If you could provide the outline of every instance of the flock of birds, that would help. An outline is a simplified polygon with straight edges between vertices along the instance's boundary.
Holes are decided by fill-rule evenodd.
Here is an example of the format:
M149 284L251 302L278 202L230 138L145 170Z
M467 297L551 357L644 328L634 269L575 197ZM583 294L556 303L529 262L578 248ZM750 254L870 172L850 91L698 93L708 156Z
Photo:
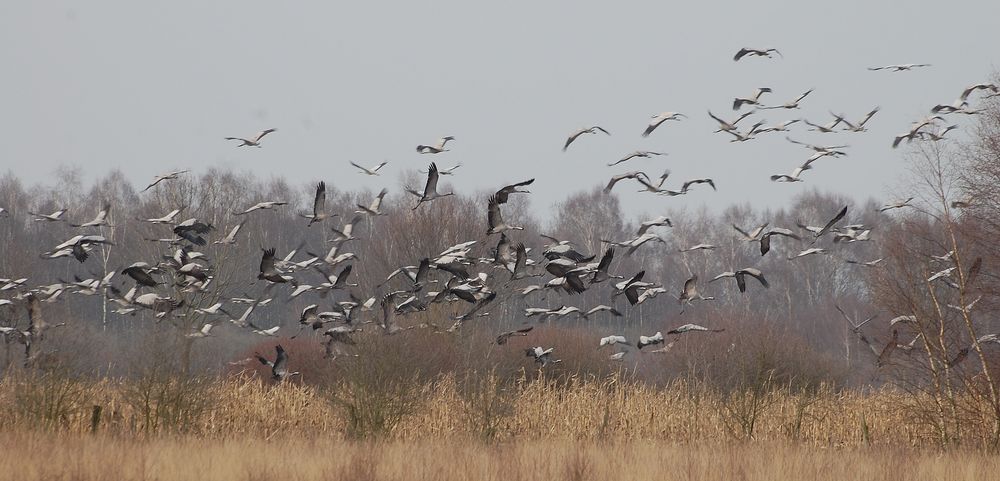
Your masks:
M256 310L273 300L267 297L275 288L288 290L288 298L344 291L348 300L331 303L328 311L313 303L300 312L300 330L322 331L328 358L346 355L344 348L355 344L352 335L373 322L387 336L418 328L455 333L469 320L490 316L486 309L496 301L548 290L570 295L607 285L608 303L590 307L526 308L524 315L545 320L570 316L586 318L596 315L623 316L614 304L621 295L633 307L668 291L661 282L644 279L645 272L614 273L611 263L617 254L628 256L650 242L665 242L656 230L674 226L669 218L661 216L642 222L632 238L605 241L607 249L600 255L582 252L568 240L548 236L540 254L511 236L522 228L503 217L504 206L514 194L527 194L534 178L500 187L486 202L486 235L497 240L489 257L471 255L476 240L457 243L433 257L419 259L388 274L377 295L357 296L349 279L358 256L348 250L355 237L355 226L365 217L385 216L381 206L387 190L383 189L368 205L359 205L355 216L330 229L329 252L297 261L298 249L279 257L274 248L263 248L256 279L267 285L261 298L233 297L209 306L187 306L182 293L205 293L211 290L215 268L198 248L207 245L216 227L197 218L181 219L182 208L175 208L161 217L138 220L168 231L168 237L148 240L169 244L169 253L155 262L135 261L119 272L133 283L127 291L111 282L117 271L98 277L29 288L26 278L0 278L0 292L13 294L0 300L0 306L23 303L28 313L27 327L0 326L0 334L25 346L25 365L36 359L46 331L60 325L45 322L41 303L56 301L63 292L86 296L106 295L121 316L148 309L158 318L201 314L209 321L185 335L193 339L214 336L214 325L227 322L261 336L277 336L278 327L262 328L252 319ZM799 121L815 133L864 132L880 108L876 107L857 120L831 112L832 120L820 124L797 118L767 127L761 120L741 132L739 124L761 110L796 110L813 91L808 90L783 103L768 106L763 99L773 91L762 86L746 97L734 97L733 111L753 107L730 121L708 112L718 126L716 132L731 136L730 142L745 142L769 133L788 132ZM843 244L870 240L871 228L861 224L840 225L848 215L848 207L830 208L830 216L820 225L797 224L798 230L762 224L749 229L732 226L741 240L758 244L761 257L768 254L776 237L805 244L790 260L827 253L815 243L826 235ZM1000 95L1000 86L981 82L964 89L955 102L934 106L929 117L919 120L892 141L894 147L906 140L940 141L955 125L941 126L948 115L981 113L970 107L971 97L981 91L986 98ZM72 258L83 264L96 246L114 244L100 233L109 223L112 206L105 203L93 219L72 226L83 231L40 255L45 259ZM713 178L688 179L672 189L664 187L671 173L667 171L655 179L638 170L612 176L604 189L607 194L623 182L634 181L640 191L665 196L686 195L701 185L717 189ZM667 352L681 335L723 331L689 322L666 331L640 336L634 344L642 352ZM462 302L469 306L448 326L426 323L403 325L399 319L436 303ZM788 141L814 152L789 174L771 175L774 182L802 182L802 176L820 158L845 156L848 145L814 145L788 137ZM423 190L404 189L413 196L413 211L454 194L437 189L440 175L452 175L461 164L441 170L431 161ZM211 243L221 246L237 244L248 217L288 205L286 201L263 201L232 213L239 221ZM761 270L750 266L716 274L708 283L732 278L741 294L748 290L747 276L766 289L771 286ZM311 212L301 214L307 226L331 222L338 216L327 211L325 182L317 183ZM699 275L691 275L673 296L682 310L715 297L701 295ZM883 348L860 333L868 321L856 323L844 314L852 329L873 351L880 366L899 345L897 332ZM298 374L288 369L288 352L279 344L273 361L258 353L256 360L270 368L274 379L281 381ZM608 358L621 362L632 344L624 335L612 334L597 340L598 347L616 349ZM679 111L655 114L641 134L644 138L672 122L681 122L690 118ZM585 135L612 135L607 129L596 125L572 132L562 148L579 147ZM542 367L558 362L553 347L536 346L524 352ZM417 145L417 153L433 155L446 152L455 138L447 135L432 145ZM261 147L265 137L277 131L272 127L249 138L225 137L243 147ZM506 345L511 338L531 335L534 326L527 324L496 336L497 345ZM776 49L743 49L733 59L782 56ZM66 222L66 208L50 213L28 213L37 222ZM187 169L157 176L142 193L183 176ZM661 152L635 151L607 165L616 166L636 158L668 155ZM388 162L368 167L350 163L364 175L377 176ZM909 71L929 64L879 66L868 70ZM911 207L912 198L883 205L881 212ZM935 273L929 281L950 282L954 267ZM713 244L699 243L679 250L683 253L716 249ZM847 262L866 267L876 267L881 260ZM377 309L381 314L365 320L358 313ZM306 272L318 273L320 282L306 283ZM518 285L520 281L545 277L538 284ZM482 264L499 273L473 272ZM232 314L234 305L246 305L239 316ZM169 287L182 294L175 297L164 293ZM0 217L10 213L1 206ZM906 322L905 316L891 323Z

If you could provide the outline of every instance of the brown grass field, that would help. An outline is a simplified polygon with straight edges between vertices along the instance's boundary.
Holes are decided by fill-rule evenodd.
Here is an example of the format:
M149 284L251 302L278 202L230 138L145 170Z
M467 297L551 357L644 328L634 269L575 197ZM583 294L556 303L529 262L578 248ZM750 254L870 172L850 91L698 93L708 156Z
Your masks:
M278 385L252 377L180 381L176 378L88 381L56 376L10 377L0 380L0 404L9 407L0 420L0 440L6 461L2 479L33 480L291 480L304 479L386 480L657 479L784 479L843 480L847 479L992 480L1000 468L1000 460L986 444L990 423L985 420L963 426L962 440L942 450L934 427L911 396L887 388L867 393L822 389L800 393L778 387L727 393L679 382L658 388L612 376L603 380L564 379L558 382L538 378L506 384L486 375L465 384L448 375L425 383L344 383L331 390L293 383Z
M267 440L244 436L216 440L189 436L140 440L108 436L58 435L32 434L0 434L6 460L3 478L22 481L45 480L213 480L217 481L240 480L426 480L431 481L506 480L722 480L953 480L994 480L1000 466L999 457L967 452L939 452L895 448L839 449L772 443L680 444L667 441L614 441L532 440L496 443L455 440L424 442L411 441L355 442L313 437Z

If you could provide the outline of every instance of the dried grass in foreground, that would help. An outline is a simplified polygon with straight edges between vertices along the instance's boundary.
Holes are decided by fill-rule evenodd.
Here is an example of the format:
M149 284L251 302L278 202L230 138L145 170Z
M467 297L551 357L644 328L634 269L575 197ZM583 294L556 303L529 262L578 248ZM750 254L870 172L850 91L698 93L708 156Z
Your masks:
M161 481L210 479L215 481L240 480L432 480L436 481L501 480L508 481L534 479L561 480L655 479L659 480L704 479L756 480L803 479L814 481L858 479L875 480L991 480L1000 469L999 457L967 452L930 452L921 450L881 448L841 450L767 443L700 444L682 445L663 442L629 442L601 443L565 441L533 441L506 443L452 442L395 442L373 443L337 441L328 439L274 439L267 441L250 438L215 440L192 437L165 438L143 441L105 436L47 435L40 433L0 434L0 445L5 446L5 476L22 481L68 479L79 481L156 479Z
M812 391L798 391L778 386L758 386L728 393L682 382L658 388L613 377L603 380L571 378L560 383L544 380L504 383L489 375L462 380L447 376L424 383L385 380L344 382L326 389L290 383L276 385L245 377L223 380L175 378L91 381L46 376L0 379L0 404L8 407L0 422L0 432L44 432L75 435L92 433L142 439L179 435L226 439L236 436L261 439L273 438L373 439L434 442L473 439L498 441L535 440L586 440L598 442L726 443L736 441L800 444L819 447L927 447L960 446L991 451L989 420L973 416L953 429L958 435L947 444L940 443L932 421L921 416L932 403L922 398L909 397L888 388L865 393L822 388Z

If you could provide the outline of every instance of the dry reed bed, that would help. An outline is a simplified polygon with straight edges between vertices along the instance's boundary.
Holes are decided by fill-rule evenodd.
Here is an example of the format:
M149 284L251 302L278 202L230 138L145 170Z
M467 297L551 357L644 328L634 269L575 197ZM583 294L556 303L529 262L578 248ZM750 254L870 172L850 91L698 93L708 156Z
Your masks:
M662 388L612 378L603 381L574 379L558 384L545 380L525 380L506 387L489 378L471 391L449 376L402 393L410 403L397 423L389 423L380 436L396 440L466 438L611 440L615 441L662 440L673 442L725 442L735 440L802 443L818 446L851 447L866 445L907 446L934 446L937 441L932 426L911 408L914 398L889 389L865 393L824 389L809 393L777 388L759 396L750 391L726 395L705 387L678 382ZM0 419L0 432L24 432L44 429L74 434L87 433L94 429L93 406L102 407L96 426L98 432L132 436L169 433L180 433L212 438L247 436L261 438L307 436L342 438L350 434L344 403L336 401L340 388L323 389L291 383L280 385L249 378L202 381L178 387L178 380L143 388L139 382L108 380L89 382L67 379L19 379L10 377L0 380L0 404L7 407ZM965 439L986 439L989 421L969 425L983 427L984 433L966 432ZM362 405L375 402L362 397L350 400ZM168 392L156 399L150 392ZM175 383L175 393L164 385Z
M681 444L649 441L624 442L550 441L526 441L510 443L392 441L372 443L310 438L264 440L242 437L220 440L192 437L164 437L140 441L110 436L52 435L37 433L1 433L5 459L5 476L23 481L66 479L79 481L156 479L162 481L208 479L215 481L378 480L494 480L513 481L535 479L551 481L569 480L650 479L664 480L717 479L745 480L808 479L814 481L870 480L955 481L994 479L1000 467L1000 458L980 453L960 452L929 452L916 449L873 448L865 449L828 449L780 443Z

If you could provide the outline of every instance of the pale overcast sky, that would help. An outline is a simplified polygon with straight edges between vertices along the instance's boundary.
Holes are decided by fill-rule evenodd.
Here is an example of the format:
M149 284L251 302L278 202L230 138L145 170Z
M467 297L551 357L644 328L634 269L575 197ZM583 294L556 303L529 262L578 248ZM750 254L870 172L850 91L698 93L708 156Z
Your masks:
M651 212L678 205L720 207L745 200L774 207L811 186L866 199L897 183L903 167L902 151L890 149L891 138L938 103L952 102L966 85L987 80L1000 61L1000 2L990 1L779 1L727 2L455 1L414 2L136 1L49 1L7 1L0 4L0 59L4 65L0 109L0 169L11 169L28 182L41 182L61 165L80 165L93 175L119 167L138 185L165 170L213 165L245 168L263 176L282 175L299 184L323 179L342 188L388 186L397 193L400 170L423 168L433 159L441 168L463 163L453 181L460 192L494 187L535 176L532 201L540 212L572 191L602 183L616 173L642 169L655 178L666 167L674 172L666 186L676 188L687 177L714 177L720 190L700 189L677 199L637 194L632 183L616 186L629 210ZM849 157L820 159L800 184L774 184L768 175L789 172L811 154L774 133L746 143L730 144L728 134L711 134L715 127L706 110L732 119L731 100L765 85L775 90L764 103L783 103L812 88L799 111L773 110L757 115L772 124L801 116L825 124L832 109L858 119L875 106L882 106L866 133L813 134L796 124L793 138L822 144L849 143ZM690 119L662 126L648 138L639 137L651 115L668 110L686 113ZM268 126L278 128L261 149L234 147L224 136L247 136ZM583 137L564 154L560 149L570 131L596 123L614 135ZM413 147L445 135L456 136L451 152L420 156ZM779 48L785 58L731 60L742 46ZM667 157L637 159L613 168L604 165L636 149L669 152ZM932 63L933 67L900 73L866 71L866 67L897 63ZM357 175L348 160L367 165L390 161L381 178Z

